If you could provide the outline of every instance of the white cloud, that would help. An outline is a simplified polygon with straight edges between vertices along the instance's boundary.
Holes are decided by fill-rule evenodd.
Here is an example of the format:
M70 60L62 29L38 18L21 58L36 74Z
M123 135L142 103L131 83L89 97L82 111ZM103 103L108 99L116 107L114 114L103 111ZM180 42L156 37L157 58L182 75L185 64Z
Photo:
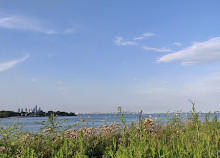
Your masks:
M140 40L144 40L142 39L152 36L156 35L153 33L145 33L141 35L141 36L133 38L133 40L131 41L127 41L122 37L119 36L115 38L114 42L116 45L123 46L136 46L140 48L142 48L147 51L163 52L170 52L173 50L166 48L156 48L145 46L141 46L141 44Z
M24 61L30 56L28 55L26 55L22 58L13 60L6 62L0 63L0 71L2 71L12 68L16 65L23 62Z
M24 16L10 15L1 15L0 13L0 28L8 29L21 30L26 30L31 31L38 32L46 34L71 34L75 32L79 29L82 29L83 27L82 25L76 24L71 27L70 27L63 29L56 30L49 28L47 22L40 20Z
M148 37L155 36L155 34L153 33L147 32L149 33L145 33L140 36L134 38L134 40L142 40Z
M39 21L35 19L20 16L8 15L6 16L0 16L0 27L2 28L9 29L26 30L38 32L49 34L52 34L57 33L57 32L51 29L49 29L43 26L43 22Z
M184 65L202 64L209 63L213 62L220 61L220 37L216 37L204 42L197 42L195 43L191 46L182 50L168 54L163 56L156 61L161 62L165 62L163 63L172 62L179 62Z
M171 49L163 48L155 48L144 46L143 45L143 49L148 51L149 50L157 52L171 52L172 50Z
M182 46L182 44L178 42L174 42L173 45L178 46Z
M125 41L123 37L119 37L119 36L115 38L114 42L116 45L123 46L134 45L138 44L136 42L132 41Z

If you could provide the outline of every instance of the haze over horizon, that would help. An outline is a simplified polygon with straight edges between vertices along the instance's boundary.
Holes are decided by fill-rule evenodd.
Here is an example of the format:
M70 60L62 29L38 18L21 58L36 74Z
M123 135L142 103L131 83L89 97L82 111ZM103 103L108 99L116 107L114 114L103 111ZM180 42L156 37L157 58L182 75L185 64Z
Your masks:
M81 112L102 112L117 111L117 106L132 111L142 110L148 113L156 113L177 110L190 111L192 106L188 100L193 100L196 104L196 110L204 112L220 110L220 23L219 19L220 11L220 1L188 1L146 1L142 0L137 2L132 1L70 0L59 1L55 0L39 1L23 0L18 1L12 0L1 0L0 6L0 110L12 110L16 111L18 107L30 108L38 104L44 111L53 110Z

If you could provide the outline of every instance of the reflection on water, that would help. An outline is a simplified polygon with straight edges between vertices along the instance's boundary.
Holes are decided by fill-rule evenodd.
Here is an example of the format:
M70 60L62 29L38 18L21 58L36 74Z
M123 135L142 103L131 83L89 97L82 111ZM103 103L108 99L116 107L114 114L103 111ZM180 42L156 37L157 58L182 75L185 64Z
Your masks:
M88 127L96 127L101 126L105 124L110 124L116 122L120 122L120 118L118 116L120 115L112 114L80 114L77 116L61 117L57 118L62 121L66 120L67 121L62 124L62 128L72 128L74 127L70 127L75 123L79 122L79 124L74 128L80 128L81 126ZM8 125L12 125L13 123L17 123L20 125L25 124L25 125L22 130L27 130L31 132L37 132L43 126L39 124L34 123L37 122L46 121L48 117L14 117L12 118L4 118L0 119L0 125L3 126ZM177 115L174 113L170 114L166 114L162 113L163 114L144 114L143 113L142 118L149 118L153 119L156 123L159 123L163 124L167 122L169 117L170 118L174 117L180 117L181 120L192 118L190 114L181 114ZM137 122L138 122L139 118L139 114L124 114L124 119L126 123L131 124L132 121ZM199 115L199 119L203 121L205 120L205 113ZM212 112L210 115L210 121L213 117L213 113ZM217 116L220 116L219 112L218 114L217 112ZM84 122L81 121L85 120L84 121Z

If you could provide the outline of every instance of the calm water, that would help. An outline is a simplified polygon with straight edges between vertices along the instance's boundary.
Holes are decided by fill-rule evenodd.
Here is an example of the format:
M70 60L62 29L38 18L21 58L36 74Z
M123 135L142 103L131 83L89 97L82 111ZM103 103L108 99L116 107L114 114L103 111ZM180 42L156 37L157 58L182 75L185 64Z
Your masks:
M80 114L77 116L61 117L57 118L62 121L66 120L66 122L62 124L62 128L74 128L70 126L75 123L79 122L79 125L75 126L75 128L78 128L82 126L87 127L92 127L92 126L96 127L101 126L105 124L110 124L116 122L120 122L120 118L118 116L120 115L112 114ZM18 118L4 118L0 119L0 125L3 126L12 125L13 123L17 123L20 125L25 124L25 125L22 130L27 130L31 132L35 132L39 131L42 126L42 125L34 123L37 122L46 121L48 117L25 117L21 118L17 117ZM153 119L156 123L158 122L162 124L166 123L168 119L167 116L168 114L144 114L143 113L142 118L149 118ZM139 118L139 114L124 114L124 119L126 123L130 124L132 121L137 122ZM180 114L180 116L183 120L189 118L190 118L190 114ZM199 119L204 121L205 119L205 115L207 114L200 114ZM214 118L213 117L213 113L210 114L210 119ZM174 116L176 114L169 114L170 118ZM220 115L219 113L217 115L219 120ZM82 123L82 119L87 120L83 122Z

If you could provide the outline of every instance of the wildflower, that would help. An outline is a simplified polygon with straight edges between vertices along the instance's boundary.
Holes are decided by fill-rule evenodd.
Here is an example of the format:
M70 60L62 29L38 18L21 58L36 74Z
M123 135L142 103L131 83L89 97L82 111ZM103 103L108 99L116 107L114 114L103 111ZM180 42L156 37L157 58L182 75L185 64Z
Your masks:
M144 128L147 129L151 129L154 125L154 121L151 119L146 118L143 124Z

